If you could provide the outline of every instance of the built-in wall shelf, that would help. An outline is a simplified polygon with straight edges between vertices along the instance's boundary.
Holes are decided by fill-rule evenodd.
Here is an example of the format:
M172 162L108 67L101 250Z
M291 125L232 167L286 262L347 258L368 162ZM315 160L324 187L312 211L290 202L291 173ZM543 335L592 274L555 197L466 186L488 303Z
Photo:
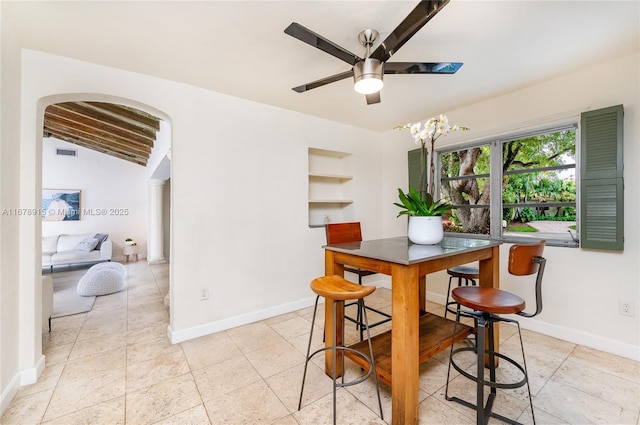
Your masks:
M309 179L322 179L335 180L344 181L353 179L353 176L349 175L326 174L320 173L309 173Z
M351 220L353 215L352 208L353 201L352 197L353 165L352 154L343 152L314 148L308 148L308 193L309 227L321 227L328 222L338 222Z
M350 204L354 201L350 200L342 199L337 199L333 200L327 199L320 200L310 199L308 202L311 204L325 204L329 203L344 204Z

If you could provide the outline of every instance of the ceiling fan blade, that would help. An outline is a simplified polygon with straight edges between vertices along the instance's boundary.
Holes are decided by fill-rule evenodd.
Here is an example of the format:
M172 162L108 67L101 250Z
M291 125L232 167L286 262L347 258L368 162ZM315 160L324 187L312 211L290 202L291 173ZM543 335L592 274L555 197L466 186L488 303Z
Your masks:
M336 74L310 83L304 84L291 89L299 93L300 93L332 83L343 79L348 78L353 76L353 71L349 70L342 73Z
M381 99L380 96L380 92L376 92L374 93L373 93L365 95L366 97L367 105L376 104L376 103L380 103Z
M440 62L434 63L430 62L426 63L412 62L387 62L384 66L384 73L387 74L454 74L462 67L463 63L457 62Z
M376 49L370 56L383 62L385 62L395 53L419 30L445 6L449 3L450 0L432 0L428 1L421 1L410 13Z
M362 60L361 58L314 32L297 23L293 22L285 29L285 33L297 39L323 51L353 66L357 62Z

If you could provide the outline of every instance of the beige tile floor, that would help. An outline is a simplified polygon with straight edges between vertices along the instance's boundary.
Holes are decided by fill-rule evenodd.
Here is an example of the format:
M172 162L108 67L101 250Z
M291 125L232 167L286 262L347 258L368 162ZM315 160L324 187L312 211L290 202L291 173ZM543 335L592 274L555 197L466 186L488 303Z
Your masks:
M38 383L22 388L1 419L1 424L215 424L250 424L265 423L281 425L331 424L331 382L322 371L320 358L310 364L302 409L296 410L312 312L310 308L175 345L170 344L166 335L168 315L162 299L168 288L168 266L150 266L143 262L127 264L130 277L127 291L98 298L91 312L53 320L53 331L43 336L46 367ZM640 363L524 330L525 344L537 424L640 424ZM444 352L422 365L420 379L420 424L473 424L474 411L444 399L448 352ZM385 422L378 417L374 385L370 381L338 391L338 424L390 424L390 388L381 385ZM525 391L521 388L499 394L494 407L499 412L527 423L532 422ZM473 401L474 387L467 379L454 375L450 391ZM506 326L501 329L502 350L506 353L517 354L519 345L513 328ZM368 300L369 304L389 310L389 290L379 289ZM360 371L348 361L347 376L353 376ZM315 332L313 347L321 346L321 332ZM431 311L443 313L442 305L429 304ZM501 366L500 375L511 376L512 370ZM348 339L356 338L355 330L348 326ZM83 274L80 270L53 275ZM463 364L473 367L473 355ZM374 329L381 332L387 324Z

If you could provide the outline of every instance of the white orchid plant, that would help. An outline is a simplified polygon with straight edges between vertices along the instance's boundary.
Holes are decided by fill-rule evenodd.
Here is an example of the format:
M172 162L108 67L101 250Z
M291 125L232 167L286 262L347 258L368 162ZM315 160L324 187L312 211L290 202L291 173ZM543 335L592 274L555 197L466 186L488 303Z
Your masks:
M401 208L399 215L420 216L447 216L455 207L443 200L436 201L434 197L435 179L434 148L436 140L452 131L464 130L468 130L468 128L455 125L450 127L447 117L441 114L437 117L432 117L423 123L419 122L396 127L399 129L409 129L416 144L420 146L420 184L419 193L414 187L409 187L409 192L405 194L402 189L398 188L398 193L401 203L395 203L393 204ZM424 186L425 181L426 157L426 146L428 142L430 145L430 171L428 192Z
M432 201L434 197L434 181L435 177L434 150L435 143L440 137L448 135L451 131L468 130L468 128L456 125L450 126L447 116L440 114L439 116L430 118L424 122L410 123L404 126L397 126L398 129L409 129L415 142L420 148L420 194L423 200L426 194L430 195ZM423 187L425 174L426 163L426 143L430 144L430 153L429 157L430 161L429 170L428 191Z

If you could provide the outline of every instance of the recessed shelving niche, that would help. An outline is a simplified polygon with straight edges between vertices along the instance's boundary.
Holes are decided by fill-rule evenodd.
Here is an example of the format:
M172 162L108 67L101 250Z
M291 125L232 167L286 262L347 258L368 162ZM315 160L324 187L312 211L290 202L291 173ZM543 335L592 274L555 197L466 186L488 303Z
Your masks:
M352 154L343 152L314 148L308 148L308 195L309 227L321 227L327 222L340 222L353 220L353 201L352 197L353 165Z

